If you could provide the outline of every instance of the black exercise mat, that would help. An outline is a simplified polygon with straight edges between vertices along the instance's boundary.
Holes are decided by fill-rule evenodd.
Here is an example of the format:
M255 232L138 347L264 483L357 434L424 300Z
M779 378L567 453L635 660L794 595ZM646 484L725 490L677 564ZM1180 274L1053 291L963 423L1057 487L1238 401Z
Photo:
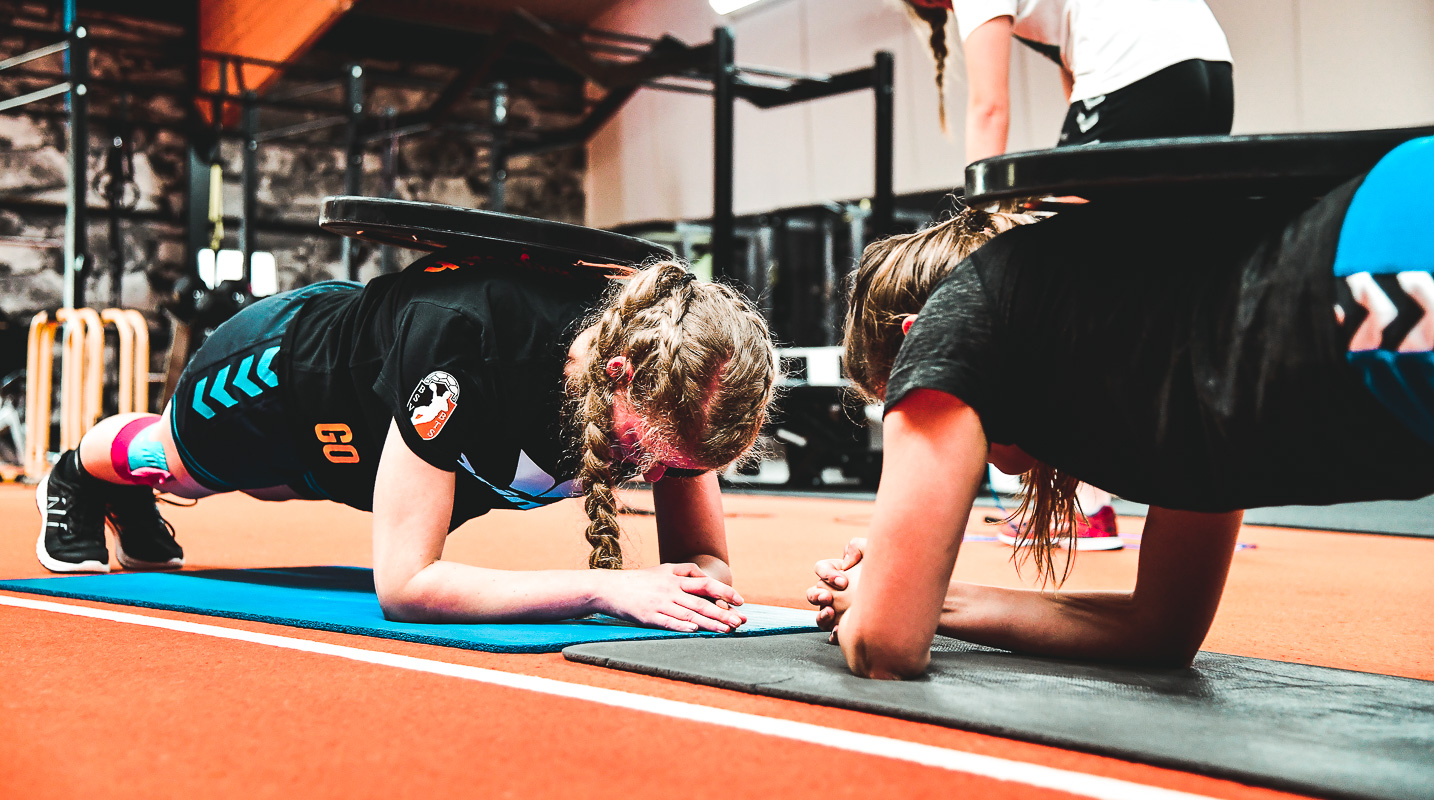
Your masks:
M1245 512L1244 524L1352 532L1412 536L1434 538L1434 497L1415 500L1384 500L1326 506L1292 506L1252 509Z
M1434 682L1203 652L1189 669L1136 669L1026 657L937 637L930 671L922 679L906 682L868 681L850 675L839 648L828 644L824 633L762 637L739 641L697 640L587 644L568 647L562 653L570 660L753 693L864 711L1105 755L1307 794L1344 798L1403 800L1434 797Z
M1384 500L1348 503L1325 506L1284 506L1247 509L1242 522L1247 525L1279 527L1307 530L1434 538L1434 496L1413 500ZM975 507L999 509L1001 517L1019 505L1019 498L1003 494L999 506L987 495L975 499ZM1115 497L1113 505L1118 516L1145 517L1148 513L1148 506ZM874 492L863 496L851 492L846 499L874 499ZM822 493L823 497L837 496L833 493ZM803 496L812 496L813 492L805 492Z

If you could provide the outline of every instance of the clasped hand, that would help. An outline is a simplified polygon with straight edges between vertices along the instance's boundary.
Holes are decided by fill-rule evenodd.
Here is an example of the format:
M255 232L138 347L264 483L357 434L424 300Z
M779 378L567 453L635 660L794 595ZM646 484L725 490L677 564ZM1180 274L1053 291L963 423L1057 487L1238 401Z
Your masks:
M831 632L830 642L838 643L838 626L842 617L849 608L855 587L860 577L860 565L866 545L866 538L854 538L847 544L843 557L818 561L814 567L819 582L808 589L806 595L807 601L818 608L817 623L820 628Z
M727 634L746 622L746 617L731 608L744 602L734 588L707 575L695 563L660 564L643 570L626 570L607 573L615 583L606 594L603 611L611 616L676 631L691 632L703 630Z

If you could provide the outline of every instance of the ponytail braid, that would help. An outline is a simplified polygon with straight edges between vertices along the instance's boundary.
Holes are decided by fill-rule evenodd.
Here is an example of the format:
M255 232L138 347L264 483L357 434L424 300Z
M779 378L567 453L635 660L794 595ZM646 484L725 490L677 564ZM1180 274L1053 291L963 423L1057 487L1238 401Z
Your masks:
M579 477L584 489L584 509L590 521L584 535L592 548L588 561L589 569L622 569L623 561L620 540L621 532L617 517L617 505L613 484L610 447L606 433L595 424L587 423L583 429L584 450Z
M917 0L906 0L905 5L920 33L927 36L927 42L930 53L935 63L935 81L938 94L938 113L941 131L945 134L949 132L946 104L946 68L950 50L946 34L947 23L950 12L944 5Z

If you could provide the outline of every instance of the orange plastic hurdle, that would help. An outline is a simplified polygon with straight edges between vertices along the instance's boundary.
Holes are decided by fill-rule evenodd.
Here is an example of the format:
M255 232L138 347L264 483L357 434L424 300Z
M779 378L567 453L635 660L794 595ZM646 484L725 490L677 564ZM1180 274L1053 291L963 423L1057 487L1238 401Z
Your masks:
M38 312L32 319L28 337L26 419L24 471L29 480L37 480L50 466L50 424L52 414L55 341L61 327L59 360L61 366L59 451L77 447L82 436L101 417L104 382L105 325L114 324L118 335L118 413L148 410L149 351L147 322L140 312L130 309L107 309L102 312L87 308L56 310L53 320L46 312Z
M37 477L43 473L47 465L45 455L48 450L50 430L54 342L57 323L51 322L47 313L42 311L33 316L28 335L25 434L24 472L27 477ZM62 432L65 420L62 416Z
M105 309L100 315L102 322L114 324L119 337L118 386L118 413L148 410L148 389L149 341L147 323L141 313L132 309Z

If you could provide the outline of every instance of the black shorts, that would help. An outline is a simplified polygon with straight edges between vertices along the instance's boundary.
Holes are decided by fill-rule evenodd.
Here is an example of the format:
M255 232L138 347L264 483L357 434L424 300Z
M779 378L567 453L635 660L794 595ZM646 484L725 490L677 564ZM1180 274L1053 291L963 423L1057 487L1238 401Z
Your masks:
M360 290L361 284L345 281L326 281L266 298L248 307L215 329L186 366L170 404L173 440L186 469L201 485L219 492L289 486L303 497L322 498L295 448L291 417L286 412L281 382L285 360L280 348L285 331L306 299L322 292Z
M1124 140L1206 135L1228 135L1233 121L1233 95L1232 68L1229 62L1188 60L1168 67L1113 92L1072 103L1063 124L1058 146L1065 146Z

